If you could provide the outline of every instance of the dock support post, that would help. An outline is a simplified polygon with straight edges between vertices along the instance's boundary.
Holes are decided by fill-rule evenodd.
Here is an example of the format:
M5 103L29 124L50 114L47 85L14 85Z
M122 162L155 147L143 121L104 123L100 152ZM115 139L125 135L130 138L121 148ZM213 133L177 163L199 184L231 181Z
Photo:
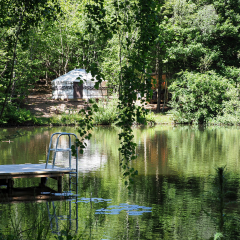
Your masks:
M14 183L13 179L9 179L5 180L7 181L7 186L8 192L11 192L13 187Z
M45 186L47 181L47 177L41 177L41 181L40 186L43 187Z
M58 192L61 193L62 193L62 176L58 177L57 176L58 186Z

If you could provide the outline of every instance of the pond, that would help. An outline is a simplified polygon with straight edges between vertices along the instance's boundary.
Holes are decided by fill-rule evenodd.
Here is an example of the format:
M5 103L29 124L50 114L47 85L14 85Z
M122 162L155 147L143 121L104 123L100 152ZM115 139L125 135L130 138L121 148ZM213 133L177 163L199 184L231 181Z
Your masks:
M156 126L151 128L134 128L135 141L137 145L138 158L130 164L138 170L138 174L130 191L126 189L119 164L119 141L117 135L120 129L112 127L96 127L85 151L79 158L77 195L73 190L73 197L61 200L32 202L28 201L5 202L0 204L1 217L0 222L1 233L5 235L14 233L23 239L37 239L36 234L42 239L56 239L55 236L62 235L76 235L78 239L213 239L221 230L226 239L240 239L239 204L239 194L240 128L182 126ZM70 132L77 133L77 128L71 127L32 127L30 128L16 128L0 129L0 137L14 135L19 135L10 142L0 142L0 164L45 163L51 133L59 132ZM222 197L216 180L218 176L216 168L225 167L223 179L231 195ZM39 179L16 179L14 186L19 188L39 185ZM68 154L59 153L57 157L57 164L64 165L68 160ZM65 176L63 186L65 197L69 194L69 178ZM49 179L46 184L57 190L55 180ZM60 142L62 147L66 146L66 140Z

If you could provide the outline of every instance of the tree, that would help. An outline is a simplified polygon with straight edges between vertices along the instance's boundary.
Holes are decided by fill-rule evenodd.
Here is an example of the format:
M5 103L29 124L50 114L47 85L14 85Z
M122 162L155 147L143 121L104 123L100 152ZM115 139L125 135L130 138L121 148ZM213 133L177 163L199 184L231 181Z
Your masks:
M216 72L209 72L201 73L185 72L181 73L176 80L170 87L173 93L171 105L175 113L175 121L182 123L200 123L200 124L208 122L211 119L223 114L224 103L236 97L233 95L229 95L228 92L236 92L236 90L231 82L227 79L215 73Z
M237 3L233 1L227 3L224 1L214 1L210 2L202 1L197 1L189 2L185 0L178 0L174 2L166 1L161 10L165 20L160 23L160 28L164 29L163 41L166 48L166 53L163 60L163 63L168 65L168 68L171 69L172 74L185 70L203 72L210 70L214 70L221 74L227 66L234 66L239 68L238 54L239 50L239 18L240 10Z
M9 97L11 94L11 90L14 90L14 80L15 74L18 70L17 60L17 54L19 49L25 50L29 45L30 34L33 27L38 25L43 18L49 19L53 18L56 11L59 11L58 5L53 3L55 2L50 3L46 0L29 0L21 1L3 0L0 4L0 14L1 18L0 23L1 43L0 47L1 51L0 51L4 58L1 62L1 71L0 75L1 89L1 97L0 101L1 103L0 118L2 118L5 108L8 102Z
M134 122L144 123L144 115L147 111L143 108L144 104L144 99L142 102L142 107L134 105L137 99L137 93L140 93L142 97L146 97L146 101L150 99L152 92L151 78L148 73L150 72L151 64L150 66L151 57L149 57L150 50L154 47L158 31L156 23L156 2L147 0L130 1L120 0L107 1L108 5L102 0L96 0L87 5L88 16L91 21L90 26L95 27L90 29L95 35L99 41L107 43L111 42L118 41L118 50L115 56L115 62L118 62L119 69L117 71L119 82L119 98L118 109L120 110L119 119L119 125L122 130L119 136L121 143L119 150L122 157L120 164L124 170L124 176L128 177L129 181L125 181L126 186L133 181L133 177L137 174L137 171L130 167L130 161L136 158L135 151L136 144L133 141L132 126ZM79 131L81 137L90 137L88 130L92 128L91 119L92 111L90 108L86 114L86 120L81 123ZM100 64L92 64L88 69L99 80L95 87L96 89L104 76L101 73ZM110 44L103 44L103 53L106 60L107 46ZM84 144L79 141L80 151L85 148ZM110 4L112 11L108 13L107 11ZM97 110L95 104L93 109Z

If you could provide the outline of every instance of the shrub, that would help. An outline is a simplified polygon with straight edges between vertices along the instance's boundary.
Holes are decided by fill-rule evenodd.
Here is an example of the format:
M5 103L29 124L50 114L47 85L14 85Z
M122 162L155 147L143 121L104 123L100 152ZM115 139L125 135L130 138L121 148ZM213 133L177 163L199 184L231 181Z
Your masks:
M37 121L37 119L31 114L29 110L18 108L16 106L12 105L7 105L7 106L4 112L1 121L0 119L0 124L3 125L9 125L7 124L13 125L27 123L36 123Z
M155 114L154 113L150 111L150 113L149 111L147 115L146 113L146 119L147 123L151 124L155 124L156 122L155 118Z
M79 121L83 119L83 118L82 114L78 112L79 111L73 109L69 109L69 110L59 116L56 115L51 119L51 123L55 125L76 125Z
M108 125L116 122L117 116L118 118L119 111L117 108L118 102L118 98L114 97L110 99L98 99L100 100L96 103L95 99L94 101L98 107L98 111L93 113L94 122L95 124L104 125Z
M232 97L227 93L232 91L236 91L235 87L225 78L212 71L210 72L202 73L198 73L182 72L179 76L169 88L172 93L172 100L170 104L173 109L173 117L175 122L184 123L203 123L207 122L211 119L223 114L224 104L226 105Z
M217 116L209 121L210 124L215 124L234 125L239 125L240 123L240 108L239 93L238 89L234 88L235 89L231 89L225 94L228 96L229 100L225 101L223 101L223 105L222 114Z

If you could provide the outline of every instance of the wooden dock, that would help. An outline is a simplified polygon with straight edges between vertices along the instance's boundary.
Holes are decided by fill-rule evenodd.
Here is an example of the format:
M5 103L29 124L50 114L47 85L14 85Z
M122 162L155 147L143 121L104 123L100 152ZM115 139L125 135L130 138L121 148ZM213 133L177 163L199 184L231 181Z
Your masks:
M49 164L47 169L45 169L46 164L18 164L16 165L0 165L0 185L7 185L7 189L10 190L13 188L13 183L14 183L13 179L20 178L31 178L40 177L41 179L41 185L45 187L46 179L47 178L52 178L58 181L58 192L62 192L62 177L66 174L76 173L76 169L62 168L54 166L54 168L53 169L51 164Z
M47 164L32 164L4 165L0 165L0 185L7 185L7 191L12 196L10 196L13 201L17 199L22 199L20 200L28 199L28 195L29 189L18 189L13 188L14 183L14 179L19 178L42 178L37 190L36 188L34 191L34 199L43 199L42 189L47 188L45 185L48 177L57 180L58 186L58 193L62 193L62 179L65 174L76 174L76 191L77 193L78 177L78 149L75 144L76 150L76 166L74 170L71 166L71 162L72 150L71 137L75 137L75 140L78 140L77 136L73 133L57 132L51 135L46 163ZM69 168L63 168L55 166L56 152L69 152ZM58 148L59 140L61 136L66 136L68 140L68 147L63 149L62 148ZM52 164L48 164L51 151L54 152L53 157ZM69 187L71 190L71 176L69 179ZM54 135L56 139L56 143L53 144L53 139ZM0 194L4 193L3 189L0 189ZM45 194L44 197L47 199L50 197ZM16 195L11 194L15 190Z

